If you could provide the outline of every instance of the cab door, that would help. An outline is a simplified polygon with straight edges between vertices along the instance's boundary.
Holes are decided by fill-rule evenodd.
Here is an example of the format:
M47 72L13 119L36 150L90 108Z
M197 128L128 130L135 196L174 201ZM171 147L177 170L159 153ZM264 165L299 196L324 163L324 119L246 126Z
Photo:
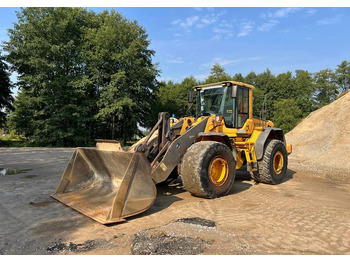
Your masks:
M249 88L238 86L237 93L236 102L237 106L236 113L236 125L235 125L237 129L242 128L246 121L249 117Z

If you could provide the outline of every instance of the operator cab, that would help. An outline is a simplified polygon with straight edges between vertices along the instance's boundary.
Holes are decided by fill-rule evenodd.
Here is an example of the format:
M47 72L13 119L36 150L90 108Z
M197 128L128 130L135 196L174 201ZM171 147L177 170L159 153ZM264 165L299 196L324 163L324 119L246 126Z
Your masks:
M243 127L244 123L252 116L252 107L250 104L250 98L253 86L238 82L230 81L223 82L195 87L197 94L197 116L222 115L226 128L234 128L238 129Z

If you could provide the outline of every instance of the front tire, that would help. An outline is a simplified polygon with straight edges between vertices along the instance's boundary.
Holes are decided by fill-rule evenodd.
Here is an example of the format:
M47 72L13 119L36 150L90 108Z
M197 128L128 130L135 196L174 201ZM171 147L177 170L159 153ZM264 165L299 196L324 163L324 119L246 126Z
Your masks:
M235 177L235 170L236 162L229 147L222 143L211 141L202 141L194 144L189 148L184 156L181 168L181 174L184 186L192 195L207 198L214 198L226 195L229 193L233 185Z
M272 140L268 140L265 149L263 157L258 163L258 171L253 171L253 179L258 182L269 184L277 184L281 182L286 174L288 161L287 156L286 148L282 141L274 139Z

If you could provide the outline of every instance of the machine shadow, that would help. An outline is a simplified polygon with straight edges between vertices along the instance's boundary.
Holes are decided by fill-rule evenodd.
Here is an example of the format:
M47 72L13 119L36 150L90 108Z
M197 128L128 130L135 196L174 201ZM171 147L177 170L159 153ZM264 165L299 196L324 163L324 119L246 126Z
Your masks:
M159 184L155 187L157 187L157 196L155 201L153 205L149 209L142 213L131 217L127 218L127 221L129 221L153 214L154 214L169 207L175 202L184 200L182 197L176 196L181 193L187 192L187 191L182 184L180 177L176 183L168 185L166 184ZM240 178L236 179L232 188L228 195L231 195L239 193L249 189L252 185L248 183L244 182L244 179ZM194 196L190 196L200 201L206 199ZM250 177L249 177L245 180L250 180ZM111 224L112 226L116 224ZM248 175L249 176L249 172Z
M236 181L246 181L253 180L249 172L247 171L241 170L237 170L236 173ZM288 169L287 169L285 177L282 180L280 184L284 183L292 179L293 179L293 177L296 172L294 170Z
M181 183L179 183L172 185L162 184L156 185L157 191L157 196L154 203L153 204L149 209L144 212L134 216L127 218L126 221L129 221L153 214L154 214L169 207L170 206L175 202L183 200L184 199L175 195L177 195L184 192L187 192L184 188ZM117 224L111 224L111 226L115 225Z
M176 196L182 193L187 192L182 184L181 179L178 179L176 183L170 185L164 184L159 184L156 186L157 190L157 196L155 201L153 205L149 209L144 212L126 219L126 222L156 213L167 208L177 201L182 201L184 198ZM237 170L234 184L231 190L228 195L232 195L237 194L249 189L253 185L247 181L252 181L250 173L246 171ZM296 172L292 170L288 169L286 175L282 181L281 184L286 182L293 178L293 176ZM204 199L194 196L191 197L196 198L200 201ZM119 223L114 224L106 225L112 227Z
M293 177L296 172L290 169L287 169L287 170L286 174L281 183L284 183L292 179L293 179Z

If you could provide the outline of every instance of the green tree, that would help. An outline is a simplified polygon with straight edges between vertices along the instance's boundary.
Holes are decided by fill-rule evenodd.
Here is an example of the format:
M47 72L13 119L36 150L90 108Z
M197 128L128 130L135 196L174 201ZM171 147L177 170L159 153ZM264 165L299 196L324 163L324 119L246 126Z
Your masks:
M252 85L256 88L253 89L253 116L261 118L265 118L266 114L264 110L264 105L265 95L264 91L257 86L257 78L258 78L255 72L251 71L250 73L245 76L242 82Z
M313 95L315 91L313 83L312 74L307 71L303 70L296 70L295 73L293 88L293 94L291 98L295 99L296 102L298 106L302 111L303 113L303 117L307 116L308 114L314 110L315 110L315 103Z
M245 83L250 84L254 86L256 85L257 76L255 72L251 71L248 75L245 76L244 81Z
M244 82L245 80L245 79L241 73L236 73L233 77L232 79L233 81Z
M282 129L283 129L284 133L286 133L293 129L299 122L302 117L302 112L300 108L298 106L295 100L290 98L288 99L282 99L278 101L275 102L274 107L275 109L273 119L272 119L275 125L276 126Z
M342 61L341 64L339 64L335 72L336 84L338 85L339 93L341 93L347 90L350 90L350 61Z
M20 118L19 112L25 112L24 108L18 108L28 103L22 103L26 99L36 101L34 110L29 110L25 114L32 113L28 118L27 128L34 128L30 133L35 141L47 145L66 146L86 143L89 137L89 130L86 126L91 117L88 103L90 90L81 83L84 72L84 63L80 52L83 39L83 31L86 25L86 10L81 8L23 8L17 14L18 22L14 24L14 28L9 30L10 41L4 43L4 50L8 52L6 59L12 64L12 70L18 71L18 88L26 91L21 94L22 102L15 104L16 114Z
M6 60L12 64L12 69L18 72L20 94L19 101L15 105L16 111L13 115L12 126L29 134L34 141L45 145L64 146L71 146L89 144L97 137L108 138L120 138L124 141L138 132L138 125L147 126L150 106L154 99L157 88L156 78L158 71L151 61L154 51L148 49L149 42L145 30L134 21L127 20L119 13L114 11L97 14L82 8L23 8L17 15L18 21L9 32L10 40L3 45L8 54ZM26 101L33 101L30 108ZM25 118L29 121L19 121Z
M283 99L294 98L295 98L296 95L294 91L294 85L292 73L289 71L285 73L278 74L275 80L275 85L273 85L273 89L270 90L272 97L275 101Z
M181 109L179 113L180 116L194 116L196 112L196 99L194 96L194 100L192 105L188 105L188 96L190 91L194 91L193 88L199 84L193 76L189 76L191 77L187 77L180 83L179 88L179 96L180 94L182 95L177 98L180 100L179 103Z
M8 67L6 63L3 60L1 56L0 57L0 128L4 127L6 123L6 110L11 110L12 108L12 104L13 100L11 88L12 86L10 79L10 75L8 71Z
M256 76L256 80L255 87L261 91L255 92L255 97L260 100L259 102L261 106L262 104L262 100L263 102L266 94L266 101L265 105L266 111L264 115L266 120L267 119L272 119L273 116L274 104L276 98L276 94L274 93L276 89L275 86L276 77L273 75L269 69L267 69L262 73L261 73ZM264 94L263 96L261 95Z
M180 101L180 103L185 102L185 100L177 99L184 94L178 94L179 86L179 84L175 84L172 80L167 82L162 82L160 86L159 90L157 93L157 102L156 109L152 111L154 111L154 123L156 122L157 118L159 112L169 112L172 116L174 113L175 117L179 118L180 116L181 107L178 102Z
M148 121L151 109L151 103L158 86L156 78L159 72L152 63L152 56L156 53L148 48L150 42L144 28L138 25L136 21L130 21L117 12L113 10L111 12L105 11L98 15L99 25L98 29L89 30L86 35L86 43L85 47L87 64L87 71L89 76L99 92L98 104L99 110L96 116L98 120L106 123L110 123L109 127L112 139L119 137L124 142L135 134L138 129L137 124L145 127L149 126Z
M220 65L221 64L216 63L212 66L209 77L205 80L205 84L213 83L218 82L230 80L233 78L225 72L225 68Z
M265 96L264 92L260 89L257 87L256 86L253 90L253 116L255 117L262 118L266 118L266 114L265 107L266 106L264 103L266 97L267 99L267 95Z
M172 81L168 81L167 83L163 82L162 83L157 94L157 98L158 104L156 110L153 111L157 113L166 111L170 113L170 115L175 115L176 118L179 118L192 115L193 117L195 114L195 100L193 105L189 109L188 98L189 92L192 91L194 86L199 85L193 76L192 76L184 78L182 82L176 84Z
M329 69L325 69L318 72L314 74L314 86L315 90L314 94L316 103L316 109L324 106L334 101L336 98L338 94L338 90L336 85L335 84L335 74L333 70Z
M39 112L36 111L37 105L40 104L40 98L34 97L29 94L27 90L23 89L24 90L19 91L13 105L15 109L9 118L8 122L9 128L19 134L23 134L26 138L32 138L35 132L37 117L35 117Z

